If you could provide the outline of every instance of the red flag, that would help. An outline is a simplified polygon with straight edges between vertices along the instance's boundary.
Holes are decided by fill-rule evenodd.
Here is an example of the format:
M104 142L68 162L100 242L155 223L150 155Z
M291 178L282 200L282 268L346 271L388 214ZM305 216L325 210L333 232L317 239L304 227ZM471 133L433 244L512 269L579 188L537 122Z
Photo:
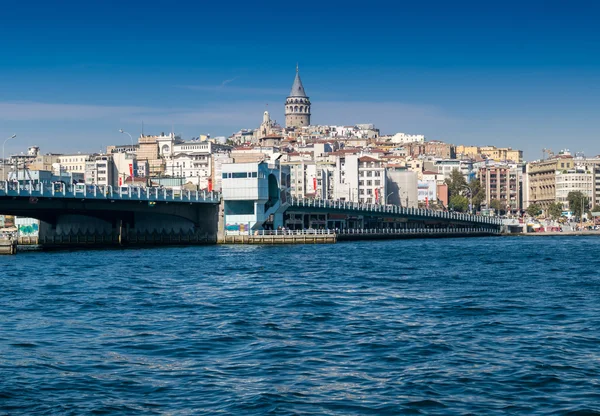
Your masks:
M379 202L379 189L377 188L375 188L375 201L376 203Z
M313 179L313 186L315 192L317 189L317 179L315 176Z
M133 164L131 163L130 162L129 167L130 176L133 177Z
M123 184L123 178L121 177L119 177L119 186L122 186Z
M213 190L212 179L213 178L209 178L208 181L208 190L209 192Z

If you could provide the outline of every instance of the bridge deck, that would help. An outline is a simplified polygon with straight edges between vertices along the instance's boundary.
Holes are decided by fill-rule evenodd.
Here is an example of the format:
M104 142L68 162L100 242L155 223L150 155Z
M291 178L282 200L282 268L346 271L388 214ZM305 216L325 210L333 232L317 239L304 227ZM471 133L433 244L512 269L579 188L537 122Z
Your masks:
M437 211L425 209L412 208L408 208L392 205L366 204L342 201L299 199L292 198L290 202L290 207L287 211L324 212L336 212L346 214L377 215L395 217L402 217L422 221L435 221L477 224L498 227L502 226L502 220L497 218L485 216L453 212Z
M145 188L137 187L123 187L101 186L80 184L68 185L58 183L51 185L42 184L28 185L18 185L6 182L0 182L0 197L6 196L13 197L48 198L80 199L91 200L111 200L168 202L200 203L219 204L221 197L220 193L205 191L176 190L154 187Z

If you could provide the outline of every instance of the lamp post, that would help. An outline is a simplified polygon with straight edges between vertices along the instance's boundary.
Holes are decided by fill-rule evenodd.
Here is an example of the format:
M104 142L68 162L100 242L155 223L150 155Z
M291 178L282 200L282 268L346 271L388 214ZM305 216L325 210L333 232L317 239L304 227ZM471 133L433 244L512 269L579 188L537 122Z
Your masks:
M16 137L16 134L13 134L13 135L4 140L2 148L2 164L3 162L2 171L2 178L4 181L5 171L5 163L6 165L5 156L5 145L7 141Z
M132 136L130 133L126 132L122 129L120 129L119 132L123 134L127 134L130 138L132 146L132 148L134 148L134 144ZM133 179L134 177L134 169L133 162L134 162L132 159L132 173L131 178L132 176L132 182L131 184L133 187L134 183ZM126 176L125 174L124 176ZM124 184L125 186L125 183Z
M389 195L390 197L393 193L394 195L394 192L392 192L388 194L387 195L385 199L385 204L388 205L388 201Z
M122 129L120 129L119 132L123 134L127 134L130 138L132 146L132 147L134 146L133 141L132 135L130 133L126 132Z

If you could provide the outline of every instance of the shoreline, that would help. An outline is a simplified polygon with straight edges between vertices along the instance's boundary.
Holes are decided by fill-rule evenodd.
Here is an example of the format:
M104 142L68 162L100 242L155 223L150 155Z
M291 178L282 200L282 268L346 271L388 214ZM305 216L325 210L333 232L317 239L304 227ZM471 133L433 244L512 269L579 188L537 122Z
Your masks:
M543 232L537 233L533 232L529 233L505 233L501 235L503 236L528 237L547 236L600 236L600 231L565 231L561 232Z

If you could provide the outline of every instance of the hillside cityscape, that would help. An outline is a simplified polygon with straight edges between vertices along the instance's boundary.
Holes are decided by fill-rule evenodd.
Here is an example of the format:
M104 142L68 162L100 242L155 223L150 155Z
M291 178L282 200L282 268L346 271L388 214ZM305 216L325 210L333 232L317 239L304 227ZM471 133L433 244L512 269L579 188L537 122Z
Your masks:
M125 142L108 146L105 153L56 154L32 145L27 151L3 158L2 180L36 184L58 182L117 187L122 186L165 187L177 190L182 189L221 191L223 164L276 161L290 169L291 181L289 190L292 197L415 207L463 212L481 212L494 215L522 216L531 205L530 213L554 215L579 213L580 207L569 194L583 195L586 211L600 203L600 157L587 158L581 154L572 155L568 150L555 151L542 149L542 159L525 163L522 150L483 145L462 145L426 139L425 135L399 132L392 134L383 133L372 123L344 126L311 124L311 103L297 69L289 95L285 100L285 120L283 125L272 119L268 111L264 112L259 126L240 130L229 137L211 137L205 134L187 141L174 133L142 134L135 138L128 132L119 130Z

